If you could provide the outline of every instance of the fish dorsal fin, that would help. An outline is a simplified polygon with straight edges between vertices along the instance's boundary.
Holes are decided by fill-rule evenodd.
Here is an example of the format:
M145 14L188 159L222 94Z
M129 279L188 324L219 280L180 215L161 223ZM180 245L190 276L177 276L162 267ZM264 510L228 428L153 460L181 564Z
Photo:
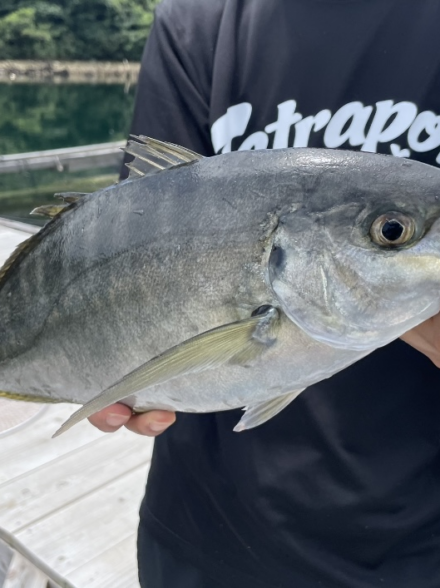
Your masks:
M41 229L30 237L19 244L2 266L0 266L0 291L10 272L19 265L20 261L28 255L46 235L50 231L57 225L65 211L75 207L77 203L74 202L66 206L62 206L60 210L58 210L56 214L46 215L50 217L50 221L45 224Z
M129 140L124 152L134 156L134 160L126 164L130 171L129 178L140 177L161 171L169 168L186 164L202 159L202 156L193 151L174 144L157 140L141 135L138 136L132 135L133 140Z
M71 205L68 202L63 204L51 205L44 205L33 209L30 213L31 215L46 216L44 217L54 218L58 214L64 212L66 208Z
M78 192L63 192L61 193L56 193L55 192L54 197L62 200L66 203L71 203L79 201L82 198L87 195L88 195L88 193Z
M36 233L29 238L21 242L15 249L12 253L6 260L2 267L0 267L0 290L2 286L6 277L10 270L15 264L18 260L26 256L29 251L40 241L39 234L40 233Z
M3 284L3 280L8 272L15 264L20 259L24 258L37 244L47 232L47 227L52 228L52 223L47 223L41 230L20 243L2 266L0 266L0 289ZM51 221L72 207L71 205L77 203L87 193L59 193L54 195L64 200L64 204L54 205L46 205L35 208L29 213L32 215L47 216Z

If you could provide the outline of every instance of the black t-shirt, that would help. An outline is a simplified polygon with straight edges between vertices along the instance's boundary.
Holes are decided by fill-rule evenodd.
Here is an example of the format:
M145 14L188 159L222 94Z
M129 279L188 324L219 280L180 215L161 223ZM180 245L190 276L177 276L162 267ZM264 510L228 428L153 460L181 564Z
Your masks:
M156 440L147 493L141 511L141 522L178 556L185 557L230 588L440 588L440 372L429 360L399 340L381 349L337 375L306 390L278 416L258 428L240 434L232 433L241 411L203 415L179 414L176 424ZM156 21L144 54L132 131L181 144L207 155L235 149L298 146L322 146L375 151L417 159L440 166L440 0L164 0L157 10Z

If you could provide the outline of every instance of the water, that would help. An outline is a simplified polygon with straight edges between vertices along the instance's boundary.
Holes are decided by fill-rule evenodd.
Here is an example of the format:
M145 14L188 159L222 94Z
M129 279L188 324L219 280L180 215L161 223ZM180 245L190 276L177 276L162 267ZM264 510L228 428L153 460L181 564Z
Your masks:
M107 142L126 138L132 115L135 88L126 89L123 85L83 84L0 84L0 154L18 153Z
M128 136L134 101L135 87L127 88L122 85L94 84L0 84L0 155L102 143L124 139ZM0 174L0 216L34 223L27 213L37 206L53 202L53 193L61 191L91 191L112 183L117 178L118 170L109 168L70 173L48 170L28 171L17 174Z

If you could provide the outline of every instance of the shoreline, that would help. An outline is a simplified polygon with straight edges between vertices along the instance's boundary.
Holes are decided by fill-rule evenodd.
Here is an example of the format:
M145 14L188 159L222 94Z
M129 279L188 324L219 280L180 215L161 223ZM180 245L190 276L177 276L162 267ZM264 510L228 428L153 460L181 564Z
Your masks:
M90 61L30 60L0 60L0 82L17 83L34 83L38 82L61 83L108 83L133 84L137 82L141 63L124 60L119 62Z

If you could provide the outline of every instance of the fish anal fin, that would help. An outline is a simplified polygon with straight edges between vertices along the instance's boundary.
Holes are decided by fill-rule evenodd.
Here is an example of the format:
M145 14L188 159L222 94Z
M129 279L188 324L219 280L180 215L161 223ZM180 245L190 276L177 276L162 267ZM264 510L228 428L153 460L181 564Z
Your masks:
M232 429L236 432L241 432L248 429L254 428L266 422L279 413L304 390L300 389L264 402L263 402L247 407L244 414L237 425Z
M14 392L0 390L0 398L4 398L20 402L45 403L60 403L65 402L65 400L49 397L51 396L36 395Z
M268 343L258 335L260 329L267 330L269 324L276 325L279 321L279 314L275 307L268 307L265 313L236 322L221 326L196 336L170 349L134 370L86 404L71 416L53 436L57 436L78 422L111 404L150 387L170 380L177 377L219 367L244 354L251 354L256 355L263 352L267 347Z
M142 135L138 136L132 135L133 140L129 140L125 149L126 154L133 155L134 159L126 165L130 170L129 178L136 177L152 174L167 169L196 161L203 158L203 157L193 151L177 145L150 138Z

